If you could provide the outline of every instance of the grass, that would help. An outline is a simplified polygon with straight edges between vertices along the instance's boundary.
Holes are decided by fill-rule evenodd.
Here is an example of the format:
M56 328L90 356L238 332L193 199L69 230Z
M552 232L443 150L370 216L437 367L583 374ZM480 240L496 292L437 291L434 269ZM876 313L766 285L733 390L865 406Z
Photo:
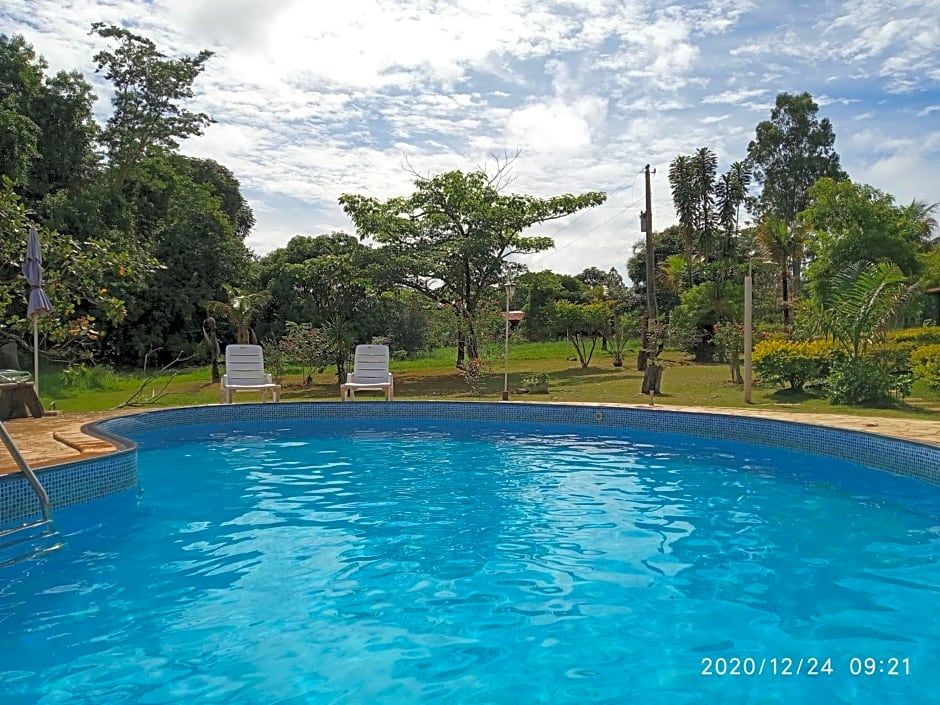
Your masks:
M510 349L509 384L512 399L550 402L645 403L649 399L639 393L643 374L635 369L637 345L626 350L623 368L614 367L609 353L597 349L589 366L582 369L569 342L551 343L513 343ZM729 368L723 364L691 364L681 353L668 351L662 355L667 365L662 382L663 393L655 401L662 405L740 407L793 412L840 413L864 416L906 417L940 421L940 393L917 383L908 403L892 408L863 408L834 406L813 390L797 392L756 384L753 389L751 406L744 403L742 386L731 383ZM478 394L473 391L455 367L455 349L440 349L424 358L392 362L391 368L395 376L396 400L499 400L503 387L503 350L494 346L483 358L483 374ZM147 378L141 371L117 372L98 366L70 376L52 369L42 371L40 389L44 405L68 412L111 410L126 402ZM144 408L220 402L219 384L212 384L209 366L180 371L161 395L167 376L157 378L145 385L139 400ZM294 369L284 376L282 400L340 400L335 371L314 375L314 384L303 387L301 370ZM524 378L539 371L549 375L549 394L515 394ZM255 401L261 397L256 394L238 393L238 401ZM381 393L360 392L361 399L381 398Z

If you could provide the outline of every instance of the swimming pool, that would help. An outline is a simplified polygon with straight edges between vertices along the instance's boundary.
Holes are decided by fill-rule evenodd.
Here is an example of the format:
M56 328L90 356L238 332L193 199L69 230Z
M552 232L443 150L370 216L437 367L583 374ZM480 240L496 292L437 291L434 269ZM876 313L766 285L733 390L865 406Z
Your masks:
M330 418L285 418L269 404L250 421L238 420L249 408L213 411L184 423L170 413L116 420L115 426L139 442L140 499L134 490L58 512L67 549L0 575L0 693L5 703L621 702L639 696L645 703L931 702L940 628L933 617L940 587L940 488L836 459L715 438L632 428L612 409L521 411L507 422L499 405L466 407L449 419L440 406L333 405ZM826 445L801 427L792 438Z

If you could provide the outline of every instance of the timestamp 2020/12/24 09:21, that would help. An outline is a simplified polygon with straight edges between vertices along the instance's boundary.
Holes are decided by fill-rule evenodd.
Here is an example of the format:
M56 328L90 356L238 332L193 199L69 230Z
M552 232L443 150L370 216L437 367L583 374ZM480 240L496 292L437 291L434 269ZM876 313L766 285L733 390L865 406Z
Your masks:
M892 657L855 657L839 660L828 657L824 658L814 657L703 657L700 662L701 668L700 674L704 676L832 676L840 673L855 676L911 676L910 658Z

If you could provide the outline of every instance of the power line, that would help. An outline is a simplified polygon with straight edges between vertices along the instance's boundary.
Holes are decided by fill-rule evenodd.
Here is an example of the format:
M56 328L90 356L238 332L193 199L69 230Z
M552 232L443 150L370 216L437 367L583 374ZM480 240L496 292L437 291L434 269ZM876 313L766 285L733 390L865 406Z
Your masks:
M629 209L633 208L640 204L638 200L625 206L603 221L573 240L561 247L557 248L538 259L531 262L529 266L535 266L573 245L583 239L625 212Z
M547 236L553 238L558 234L574 224L582 217L586 215L589 211L586 209L579 213L573 218L569 220L563 225ZM644 173L642 169L634 175L631 196L631 200L635 198L636 188L639 176ZM622 183L608 193L617 193L631 181L628 179Z

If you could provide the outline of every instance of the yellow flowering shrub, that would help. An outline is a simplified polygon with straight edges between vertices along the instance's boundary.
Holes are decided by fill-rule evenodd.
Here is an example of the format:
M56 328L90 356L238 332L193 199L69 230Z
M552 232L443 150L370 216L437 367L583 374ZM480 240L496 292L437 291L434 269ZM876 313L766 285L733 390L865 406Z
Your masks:
M780 385L788 384L792 389L800 390L807 384L824 380L828 374L834 351L834 347L830 342L822 340L812 341L803 341L768 339L758 343L753 347L752 360L755 370L762 379Z

